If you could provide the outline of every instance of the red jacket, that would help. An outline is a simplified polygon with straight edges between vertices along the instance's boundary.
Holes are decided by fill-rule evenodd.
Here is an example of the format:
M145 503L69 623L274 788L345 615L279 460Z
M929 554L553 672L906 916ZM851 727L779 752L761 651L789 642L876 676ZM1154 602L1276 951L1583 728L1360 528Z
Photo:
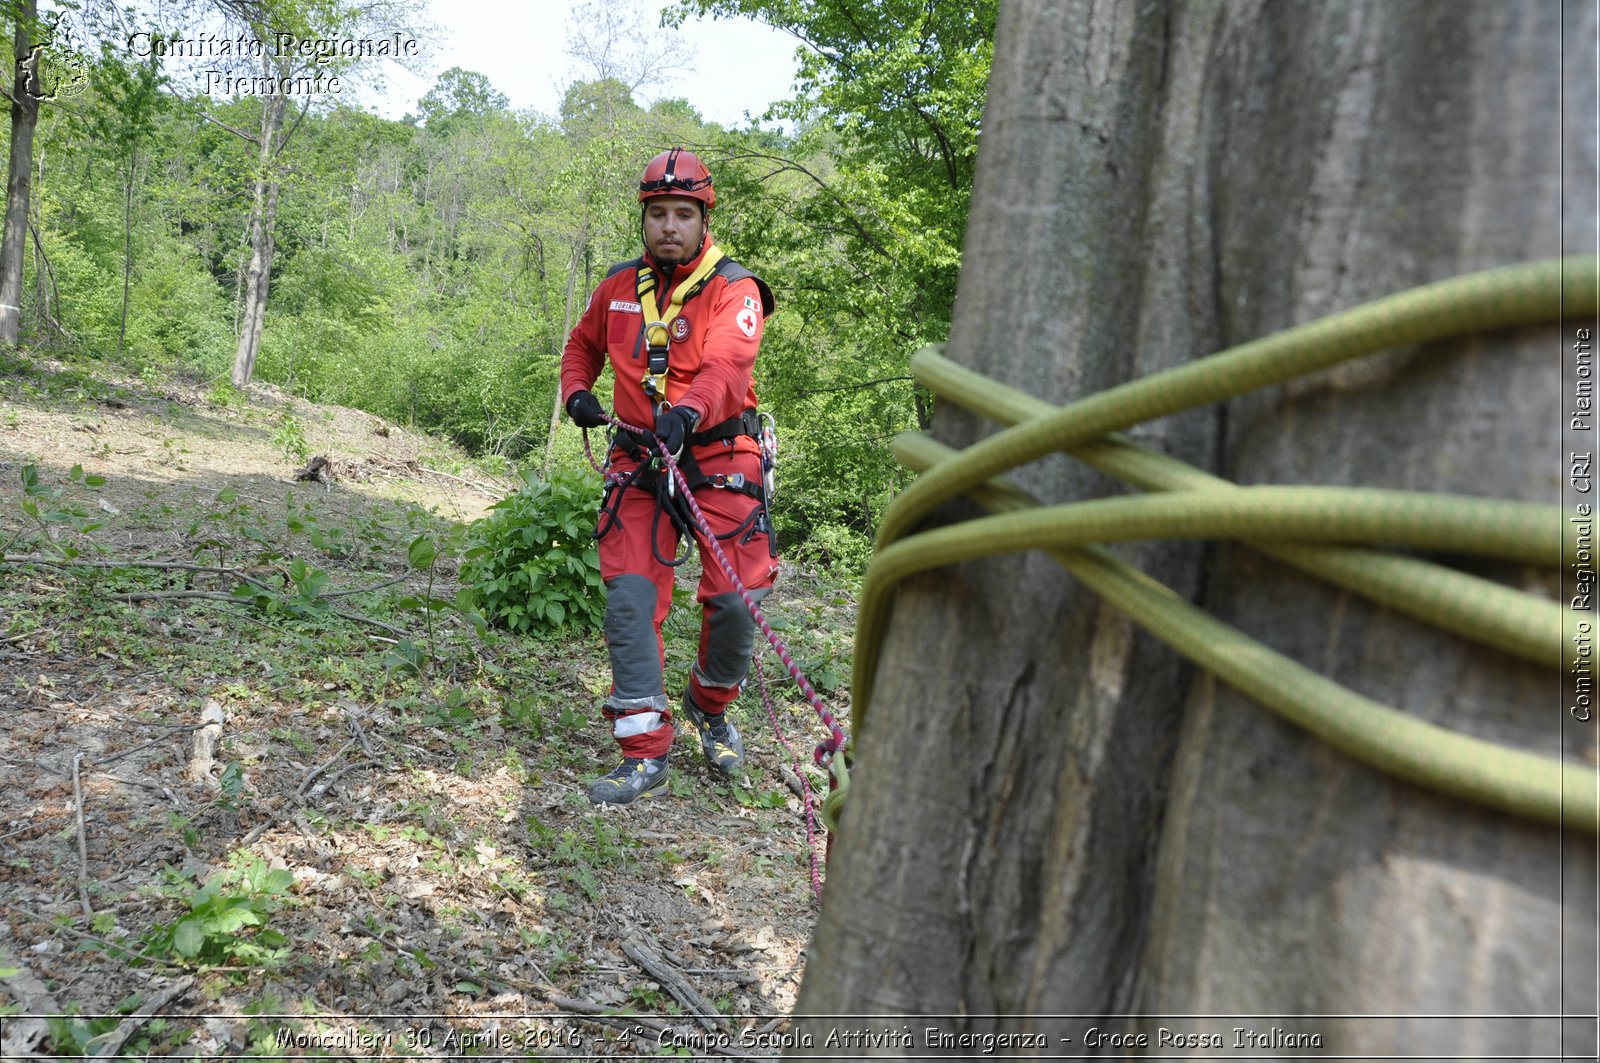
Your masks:
M734 278L714 273L700 291L686 300L671 327L666 395L671 404L688 406L701 414L696 430L704 430L757 405L751 377L766 317L772 306L770 292L760 280L727 259ZM617 265L595 289L563 352L560 379L563 406L575 391L592 389L608 359L614 372L613 413L620 421L645 428L654 425L654 406L642 385L647 365L635 261ZM676 283L688 278L712 244L708 236L700 256L673 271ZM658 308L665 311L674 289L663 287L661 271L655 270Z

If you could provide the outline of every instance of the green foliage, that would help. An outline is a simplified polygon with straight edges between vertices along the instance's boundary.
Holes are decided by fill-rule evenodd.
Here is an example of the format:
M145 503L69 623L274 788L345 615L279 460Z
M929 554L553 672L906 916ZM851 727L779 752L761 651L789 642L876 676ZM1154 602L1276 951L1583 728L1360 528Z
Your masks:
M560 471L546 481L528 474L522 489L494 506L492 515L470 526L470 543L462 569L462 581L474 589L487 618L516 632L547 635L569 630L594 630L603 618L604 598L597 548L591 534L600 484L595 476Z
M64 1014L45 1017L45 1022L49 1033L51 1054L58 1057L92 1057L102 1053L96 1050L101 1047L98 1043L120 1025L122 1016L132 1013L142 1000L141 994L134 993L113 1005L113 1013L108 1015L80 1016L75 1005Z
M906 376L910 352L948 335L989 70L997 0L945 6L910 0L822 5L783 0L679 0L667 24L696 15L759 20L803 40L795 94L759 121L784 120L789 131L711 125L681 98L640 102L625 57L596 36L590 78L571 85L554 116L515 113L485 76L456 67L444 72L405 121L392 121L347 106L315 107L298 118L272 172L278 191L272 278L256 377L308 398L364 408L393 423L444 434L476 453L572 469L582 460L571 427L550 428L567 328L608 266L638 253L636 178L645 159L673 143L691 146L713 166L719 197L712 225L719 244L773 284L781 309L768 323L755 386L784 433L784 487L773 512L785 554L856 572L882 509L906 480L886 447L894 433L926 424L930 409ZM32 201L43 255L26 255L22 316L25 342L213 383L233 360L259 157L235 131L257 130L262 100L205 95L180 100L162 80L159 67L114 48L96 59L87 93L41 115ZM295 26L354 17L340 4L284 9ZM304 460L303 442L286 419L274 438L287 457Z
M272 438L273 446L281 452L286 460L295 463L302 463L306 461L310 453L302 422L292 413L286 411L280 416Z
M406 595L396 602L397 607L421 612L426 623L427 637L420 645L408 638L400 638L385 656L385 668L400 669L420 674L432 663L435 642L435 620L440 614L455 613L472 625L481 637L486 633L487 623L478 610L476 593L469 587L462 587L453 600L434 595L438 563L442 558L458 558L467 547L468 527L454 522L446 534L436 537L425 534L416 537L407 548L407 560L410 567L427 573L428 583L421 597ZM449 720L456 722L471 719L470 709L456 712L462 706L460 700L450 701ZM463 696L459 688L452 692L452 697Z
M214 876L188 899L190 912L170 924L158 924L140 940L144 953L183 964L206 966L230 965L272 967L280 965L290 953L285 934L266 926L272 915L287 901L293 885L293 877L286 869L270 870L261 858L241 851L235 854L228 869Z
M845 576L858 577L863 574L871 557L873 546L871 539L861 531L835 523L822 523L811 528L810 533L804 541L793 553L795 560L810 563Z
M446 123L465 121L484 117L493 112L503 112L509 107L509 99L495 88L484 75L453 66L441 75L437 83L419 102L421 117L436 132Z
M767 328L758 373L758 391L784 431L785 491L774 509L786 551L818 534L834 539L813 549L813 557L837 558L846 572L857 567L856 551L838 551L841 532L870 539L881 511L906 478L889 456L887 441L899 431L926 426L929 411L908 382L910 353L948 336L972 187L998 0L956 5L894 0L871 4L819 5L780 0L682 0L668 17L679 22L692 14L752 18L789 31L802 41L796 98L774 106L767 117L786 119L799 132L792 138L763 138L752 132L723 138L712 158L721 201L737 212L734 226L719 222L720 239L736 234L741 257L777 287L782 309Z
M28 524L0 546L0 554L18 543L68 559L79 556L81 551L73 540L101 527L101 523L91 518L81 500L86 489L97 489L106 483L102 476L85 474L81 465L72 466L65 484L53 485L40 478L37 466L30 464L21 468L22 496L17 506Z

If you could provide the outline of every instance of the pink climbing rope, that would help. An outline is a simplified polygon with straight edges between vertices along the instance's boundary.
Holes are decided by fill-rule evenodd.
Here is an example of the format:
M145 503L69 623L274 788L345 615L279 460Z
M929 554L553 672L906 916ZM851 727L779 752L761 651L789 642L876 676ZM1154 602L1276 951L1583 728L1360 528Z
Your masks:
M754 660L763 705L778 741L790 757L791 769L799 781L802 791L808 845L811 881L814 895L820 905L822 892L822 883L818 853L815 807L815 800L808 780L801 769L798 756L785 738L769 692L768 685L760 658L756 656Z

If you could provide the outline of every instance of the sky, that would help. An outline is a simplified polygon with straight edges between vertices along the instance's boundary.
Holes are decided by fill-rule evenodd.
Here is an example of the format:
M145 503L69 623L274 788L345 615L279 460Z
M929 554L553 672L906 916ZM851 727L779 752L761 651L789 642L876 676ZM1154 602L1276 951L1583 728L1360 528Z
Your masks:
M427 17L441 29L438 38L419 39L430 73L422 78L392 68L387 76L388 87L382 98L369 98L368 106L386 117L399 118L431 87L437 74L454 66L481 73L519 109L531 108L550 117L556 115L565 88L585 73L566 54L574 3L557 0L429 0ZM640 103L660 97L685 97L704 118L728 126L744 124L745 111L758 117L771 102L790 96L798 41L790 35L749 20L690 19L677 34L691 60L686 65L688 71L663 87L642 90ZM676 31L656 29L659 1L644 0L639 7L652 33L672 34Z
M428 0L421 20L434 31L398 34L416 54L407 64L416 70L367 55L346 69L338 100L396 119L417 111L417 103L443 72L455 66L484 75L514 108L556 117L566 89L577 80L594 77L593 69L568 55L577 15L587 5L569 0ZM746 125L746 115L757 119L772 102L792 96L798 39L749 19L690 18L679 31L659 27L660 12L669 0L590 0L632 15L652 46L669 41L679 71L663 84L644 86L635 97L644 106L660 98L683 97L706 119L727 126ZM199 16L194 9L130 0L113 38L126 34L120 48L133 62L154 54L179 94L227 96L245 94L228 75L249 78L259 75L261 50L273 51L274 38L259 42L213 16ZM68 13L58 44L67 52L91 53L95 43L76 34L76 16ZM405 28L376 26L362 33L368 46ZM231 38L253 42L255 59L234 47ZM298 64L297 71L334 73L305 60ZM47 16L60 10L52 0L45 0L40 11Z

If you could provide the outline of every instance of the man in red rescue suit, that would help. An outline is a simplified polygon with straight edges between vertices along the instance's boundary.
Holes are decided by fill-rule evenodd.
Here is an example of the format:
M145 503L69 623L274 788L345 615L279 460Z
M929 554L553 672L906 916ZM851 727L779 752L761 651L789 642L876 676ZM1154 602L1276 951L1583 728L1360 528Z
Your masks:
M767 284L727 257L712 243L707 220L716 198L710 174L695 154L676 148L652 158L640 180L644 256L613 267L592 295L564 350L560 375L564 405L575 425L594 429L608 423L592 388L608 360L615 374L612 404L617 420L647 430L638 436L619 431L613 442L597 531L602 574L607 590L604 630L612 667L612 689L602 708L622 752L622 764L587 787L591 801L623 805L665 789L674 715L665 690L661 626L668 612L680 533L687 530L700 549L703 571L696 596L703 610L698 654L680 704L713 771L728 779L744 763L743 741L725 714L745 679L754 640L754 620L717 562L657 458L656 440L677 456L699 507L744 587L757 601L769 592L778 569L766 507L752 370L773 298Z

